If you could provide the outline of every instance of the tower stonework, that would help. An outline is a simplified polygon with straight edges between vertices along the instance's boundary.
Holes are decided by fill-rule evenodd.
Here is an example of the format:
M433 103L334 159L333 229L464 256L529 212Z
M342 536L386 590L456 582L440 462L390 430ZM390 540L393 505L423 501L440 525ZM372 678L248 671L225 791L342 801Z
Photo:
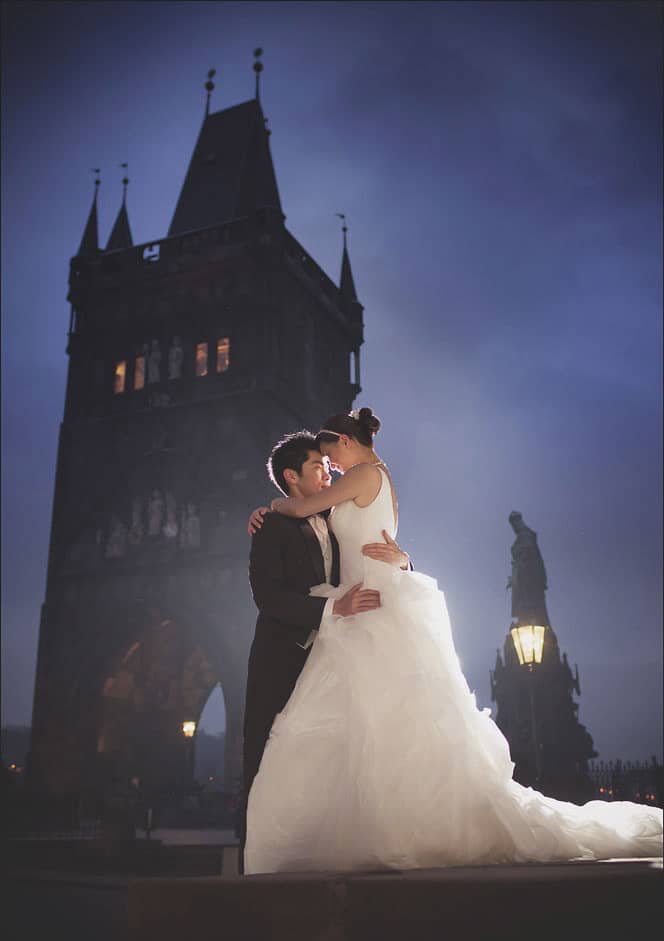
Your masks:
M588 760L595 756L592 737L578 719L578 705L572 694L580 695L578 668L572 672L565 653L561 656L558 641L550 622L546 604L547 576L535 533L523 520L519 512L510 514L510 522L516 534L512 549L512 571L508 584L512 597L512 621L503 646L503 658L497 650L495 667L491 674L491 695L497 706L496 722L508 741L516 780L558 799L582 802L593 797L593 788L589 775ZM520 663L511 633L513 627L536 624L544 628L541 662L533 664L531 669Z
M237 782L240 763L246 663L256 617L247 579L248 513L270 497L265 462L272 446L283 434L305 428L316 430L327 414L350 409L359 390L359 350L363 340L362 307L348 284L336 286L285 227L262 109L257 99L205 116L167 238L133 247L123 198L120 247L98 248L95 201L79 252L70 264L69 364L64 415L60 431L46 593L41 618L29 774L32 790L53 797L97 796L135 780L146 794L171 794L185 787L192 767L182 723L198 720L213 689L220 683L226 707L226 782Z

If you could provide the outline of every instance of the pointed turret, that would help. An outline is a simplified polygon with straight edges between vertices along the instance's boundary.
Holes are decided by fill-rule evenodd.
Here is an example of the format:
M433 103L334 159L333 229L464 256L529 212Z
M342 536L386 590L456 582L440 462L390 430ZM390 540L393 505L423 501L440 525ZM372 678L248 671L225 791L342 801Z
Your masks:
M352 349L354 366L353 370L354 376L352 383L354 387L354 395L358 395L361 390L360 375L360 360L359 349L363 341L363 306L358 300L351 268L347 245L347 229L345 213L335 213L342 221L343 243L342 259L339 288L341 306L345 312L352 328L356 346Z
M258 97L219 112L209 113L210 94L214 86L209 72L206 85L207 99L204 119L168 233L168 237L217 225L252 214L260 209L273 209L283 218L279 194L269 144L270 133Z
M98 233L97 197L100 180L97 175L95 182L95 187L93 199L89 214L80 245L77 254L79 256L96 254L99 250ZM100 171L96 169L92 171L98 175Z
M340 290L343 298L349 305L358 300L350 263L347 246L347 227L344 220L343 231L343 249L340 280Z
M205 117L178 201L168 235L171 236L224 223L251 214L261 208L274 208L281 214L281 206L264 117L260 104L254 99Z
M335 213L342 221L343 247L339 289L343 303L349 313L354 320L361 322L363 308L358 299L351 268L347 243L347 234L348 228L346 224L346 216L342 213Z
M119 211L106 247L106 251L111 251L133 247L133 243L126 205L126 193L129 180L126 175L123 179L123 195L121 207ZM126 169L128 164L122 164L121 166Z
M133 246L133 242L125 203L123 199L122 205L119 211L106 247L106 251L129 248Z

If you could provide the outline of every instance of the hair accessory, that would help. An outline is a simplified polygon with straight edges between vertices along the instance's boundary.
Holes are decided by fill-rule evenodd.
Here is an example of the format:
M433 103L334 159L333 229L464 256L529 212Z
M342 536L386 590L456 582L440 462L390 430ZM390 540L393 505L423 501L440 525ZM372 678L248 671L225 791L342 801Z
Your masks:
M318 433L318 435L323 434L329 434L333 435L337 437L341 437L341 433L328 429L327 429L322 428Z
M349 417L350 417L358 421L359 421L360 411L359 409L354 409L349 413Z

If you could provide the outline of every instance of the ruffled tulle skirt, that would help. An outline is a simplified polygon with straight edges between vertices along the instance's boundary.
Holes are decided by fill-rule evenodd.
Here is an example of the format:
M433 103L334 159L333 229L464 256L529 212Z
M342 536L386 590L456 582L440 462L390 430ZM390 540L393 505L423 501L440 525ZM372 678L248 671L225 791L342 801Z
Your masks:
M579 806L549 798L512 780L513 765L506 740L486 710L480 710L464 678L454 648L445 601L434 580L417 573L404 573L381 586L382 608L348 619L326 618L288 704L276 718L249 798L245 872L401 869L493 863L662 855L662 810L624 802L592 802Z

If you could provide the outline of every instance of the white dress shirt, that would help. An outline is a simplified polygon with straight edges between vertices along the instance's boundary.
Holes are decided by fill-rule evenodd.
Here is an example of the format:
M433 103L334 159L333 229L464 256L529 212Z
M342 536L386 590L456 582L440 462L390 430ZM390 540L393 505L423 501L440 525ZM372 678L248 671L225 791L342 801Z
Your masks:
M313 515L307 519L317 538L320 545L323 558L325 575L325 579L328 583L331 577L333 556L329 530L327 522L321 515ZM300 645L304 649L308 649L313 643L317 634L317 630L313 628L304 644ZM329 598L326 602L322 617L333 614L334 598Z
M327 522L321 515L313 515L306 520L314 531L316 535L320 545L324 563L325 579L328 583L331 577L332 567L332 549Z

